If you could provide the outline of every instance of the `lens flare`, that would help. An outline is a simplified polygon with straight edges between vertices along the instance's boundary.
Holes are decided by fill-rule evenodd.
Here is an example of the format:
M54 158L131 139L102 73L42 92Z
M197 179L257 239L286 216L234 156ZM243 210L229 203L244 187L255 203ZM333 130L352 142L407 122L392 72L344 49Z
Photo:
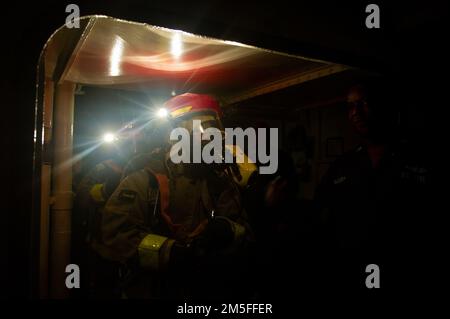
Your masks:
M107 143L112 143L117 140L116 136L114 134L110 133L106 133L103 137L103 141Z
M163 108L161 108L157 111L156 115L157 113L157 117L162 118L166 118L168 116L168 112L167 109Z

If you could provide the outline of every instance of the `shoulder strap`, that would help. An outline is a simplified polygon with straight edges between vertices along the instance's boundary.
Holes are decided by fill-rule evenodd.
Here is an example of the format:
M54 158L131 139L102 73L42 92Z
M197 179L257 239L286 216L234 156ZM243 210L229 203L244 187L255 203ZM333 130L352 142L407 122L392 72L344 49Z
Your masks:
M166 174L162 173L157 173L150 167L146 166L145 169L156 181L158 185L160 204L160 212L161 216L169 228L174 235L182 224L174 224L170 216L169 209L170 192L169 189L169 180Z

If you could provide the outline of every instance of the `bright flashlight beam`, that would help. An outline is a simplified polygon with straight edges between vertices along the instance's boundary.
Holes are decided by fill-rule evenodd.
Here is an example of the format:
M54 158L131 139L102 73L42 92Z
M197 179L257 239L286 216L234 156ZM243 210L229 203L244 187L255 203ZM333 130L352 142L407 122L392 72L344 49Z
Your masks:
M177 60L182 54L182 45L181 34L177 32L177 33L174 34L171 41L171 53Z
M111 143L113 142L117 139L115 135L111 133L106 133L103 137L103 141L107 143Z
M158 113L156 113L159 118L166 118L168 116L168 112L167 109L163 108L161 108L156 112Z
M65 162L60 164L58 167L55 167L55 174L58 174L65 169L70 166L73 166L74 164L82 159L97 149L101 144L102 143L98 142L96 144L92 146L80 153L74 156L69 160Z

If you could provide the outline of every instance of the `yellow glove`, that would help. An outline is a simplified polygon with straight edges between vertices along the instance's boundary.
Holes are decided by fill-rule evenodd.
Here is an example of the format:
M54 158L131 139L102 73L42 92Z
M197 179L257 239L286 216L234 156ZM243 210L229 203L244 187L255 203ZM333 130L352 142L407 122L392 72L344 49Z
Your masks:
M105 201L103 194L103 190L104 184L95 184L90 190L90 195L93 200L98 203L104 203Z

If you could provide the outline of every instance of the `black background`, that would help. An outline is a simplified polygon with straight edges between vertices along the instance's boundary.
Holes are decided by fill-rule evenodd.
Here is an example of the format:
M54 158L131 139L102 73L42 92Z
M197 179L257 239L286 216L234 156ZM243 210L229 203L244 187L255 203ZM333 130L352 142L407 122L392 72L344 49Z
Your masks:
M2 261L2 280L1 293L9 296L35 298L32 280L36 270L32 262L31 210L32 200L34 112L37 62L44 44L53 32L64 24L66 16L65 7L73 2L79 5L82 15L100 14L167 27L301 55L360 67L385 73L397 84L408 119L404 123L405 135L424 141L428 145L427 154L431 159L437 156L434 146L442 132L435 131L444 127L436 123L446 106L448 58L447 2L423 1L419 2L357 1L285 1L204 1L92 1L70 1L4 2L0 3L1 28L2 112L2 161L2 195L5 205L1 205ZM381 29L366 29L364 23L366 15L365 6L372 2L378 4L381 10Z

